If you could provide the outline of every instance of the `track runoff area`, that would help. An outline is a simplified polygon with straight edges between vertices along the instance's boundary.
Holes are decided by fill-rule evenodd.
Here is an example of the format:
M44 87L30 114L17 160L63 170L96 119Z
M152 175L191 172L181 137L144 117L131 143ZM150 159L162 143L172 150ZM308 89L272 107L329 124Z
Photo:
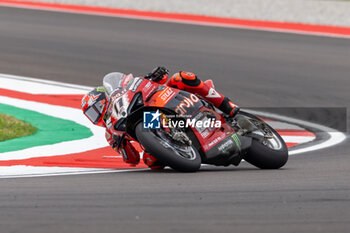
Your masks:
M82 113L80 106L81 97L94 87L83 86L19 76L0 74L0 112L6 113L33 124L38 130L37 134L7 141L0 142L0 178L47 176L98 173L121 172L133 171L137 169L148 169L142 162L138 165L133 167L123 162L122 156L110 148L104 137L104 128L93 125ZM342 133L325 126L285 116L264 112L255 111L247 109L247 111L258 115L279 132L288 145L290 155L313 151L336 145L347 137ZM316 135L321 131L328 136L321 139Z

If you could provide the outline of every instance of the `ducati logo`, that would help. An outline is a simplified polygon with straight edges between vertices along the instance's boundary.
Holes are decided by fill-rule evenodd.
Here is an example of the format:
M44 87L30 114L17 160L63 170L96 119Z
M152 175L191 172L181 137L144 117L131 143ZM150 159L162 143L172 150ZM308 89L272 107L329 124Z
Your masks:
M214 88L210 88L208 95L207 94L206 98L220 98L221 97L218 93Z

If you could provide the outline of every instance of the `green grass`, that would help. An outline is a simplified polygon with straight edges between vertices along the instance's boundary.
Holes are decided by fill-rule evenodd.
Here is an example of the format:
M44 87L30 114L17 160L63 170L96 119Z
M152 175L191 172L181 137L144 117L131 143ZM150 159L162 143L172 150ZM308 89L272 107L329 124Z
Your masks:
M2 141L9 140L15 138L26 136L33 134L37 131L37 128L36 128L29 124L25 122L19 120L11 116L4 114L0 113L0 142Z

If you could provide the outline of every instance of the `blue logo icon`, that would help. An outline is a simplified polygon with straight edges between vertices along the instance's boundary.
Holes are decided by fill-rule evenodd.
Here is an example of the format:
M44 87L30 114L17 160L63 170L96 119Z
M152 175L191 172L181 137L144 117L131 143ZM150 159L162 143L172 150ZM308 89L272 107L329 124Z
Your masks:
M158 109L157 111L153 111L145 112L143 114L143 125L144 129L160 129L160 117L161 115Z

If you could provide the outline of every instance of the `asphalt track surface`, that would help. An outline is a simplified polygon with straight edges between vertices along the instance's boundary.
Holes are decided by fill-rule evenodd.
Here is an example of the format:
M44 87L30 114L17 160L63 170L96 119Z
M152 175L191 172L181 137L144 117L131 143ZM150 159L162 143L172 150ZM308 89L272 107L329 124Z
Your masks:
M193 174L181 174L169 170L158 172L152 171L34 178L0 179L0 232L211 232L350 232L350 167L349 144L347 140L338 146L319 151L292 156L285 168L278 170L259 170L247 164L243 164L237 168L203 167L200 172ZM157 65L165 65L172 71L184 70L195 71L201 78L213 77L218 89L241 105L247 107L349 107L350 40L236 29L231 29L113 18L17 9L0 7L0 72L94 86L100 84L103 75L111 71L132 72L139 75L144 74Z

